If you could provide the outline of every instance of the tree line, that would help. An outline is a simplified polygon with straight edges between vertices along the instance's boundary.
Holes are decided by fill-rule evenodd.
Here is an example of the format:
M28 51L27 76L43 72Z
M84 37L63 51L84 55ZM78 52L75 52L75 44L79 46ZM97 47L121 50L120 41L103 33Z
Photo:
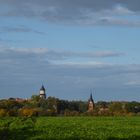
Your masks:
M11 116L28 116L26 117L33 116L119 116L126 115L130 116L135 115L140 115L140 103L135 101L129 102L111 101L113 102L97 101L99 102L95 103L94 110L90 112L88 112L88 101L73 101L63 100L53 97L48 97L47 99L43 99L36 95L34 95L28 100L18 101L13 98L0 100L0 117Z

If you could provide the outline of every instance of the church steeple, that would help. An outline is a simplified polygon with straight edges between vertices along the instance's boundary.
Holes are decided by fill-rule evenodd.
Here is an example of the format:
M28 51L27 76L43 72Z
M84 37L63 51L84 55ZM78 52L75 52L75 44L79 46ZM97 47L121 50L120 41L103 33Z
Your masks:
M40 98L46 99L46 92L45 94L46 91L44 86L42 85L41 89L40 87L40 93L39 91Z
M90 95L90 99L89 99L91 102L95 102L93 101L92 92Z
M92 92L91 90L90 97L88 103L88 112L93 112L95 105L94 106L94 101L92 96Z

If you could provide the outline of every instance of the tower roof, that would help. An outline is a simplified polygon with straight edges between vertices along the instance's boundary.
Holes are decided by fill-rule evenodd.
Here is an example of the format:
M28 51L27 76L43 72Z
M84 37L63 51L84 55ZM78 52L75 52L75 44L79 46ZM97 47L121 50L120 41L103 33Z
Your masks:
M39 89L45 91L45 89L43 85L41 85L43 86Z

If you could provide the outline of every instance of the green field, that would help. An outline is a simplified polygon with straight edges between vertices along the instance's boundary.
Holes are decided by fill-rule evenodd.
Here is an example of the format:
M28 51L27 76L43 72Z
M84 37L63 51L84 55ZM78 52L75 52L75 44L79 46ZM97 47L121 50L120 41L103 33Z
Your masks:
M127 139L134 140L140 140L140 118L138 117L49 117L27 118L14 118L10 117L8 118L0 118L0 140L46 140L50 139L55 140L55 139L66 140L74 140L72 139L79 140L111 140L123 140L121 139L129 140Z

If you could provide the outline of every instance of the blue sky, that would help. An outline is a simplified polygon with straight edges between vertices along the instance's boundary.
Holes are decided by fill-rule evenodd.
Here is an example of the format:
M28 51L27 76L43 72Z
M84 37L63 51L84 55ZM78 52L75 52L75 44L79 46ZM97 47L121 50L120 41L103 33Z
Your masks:
M54 96L62 99L75 100L85 100L89 99L90 89L93 89L93 96L95 101L104 100L108 101L115 100L133 100L140 101L140 60L139 56L140 48L140 1L136 0L118 0L114 1L110 0L43 0L26 0L22 1L16 0L0 0L0 98L20 97L21 98L30 98L32 94L38 94L40 88L43 83L47 91L47 96Z

